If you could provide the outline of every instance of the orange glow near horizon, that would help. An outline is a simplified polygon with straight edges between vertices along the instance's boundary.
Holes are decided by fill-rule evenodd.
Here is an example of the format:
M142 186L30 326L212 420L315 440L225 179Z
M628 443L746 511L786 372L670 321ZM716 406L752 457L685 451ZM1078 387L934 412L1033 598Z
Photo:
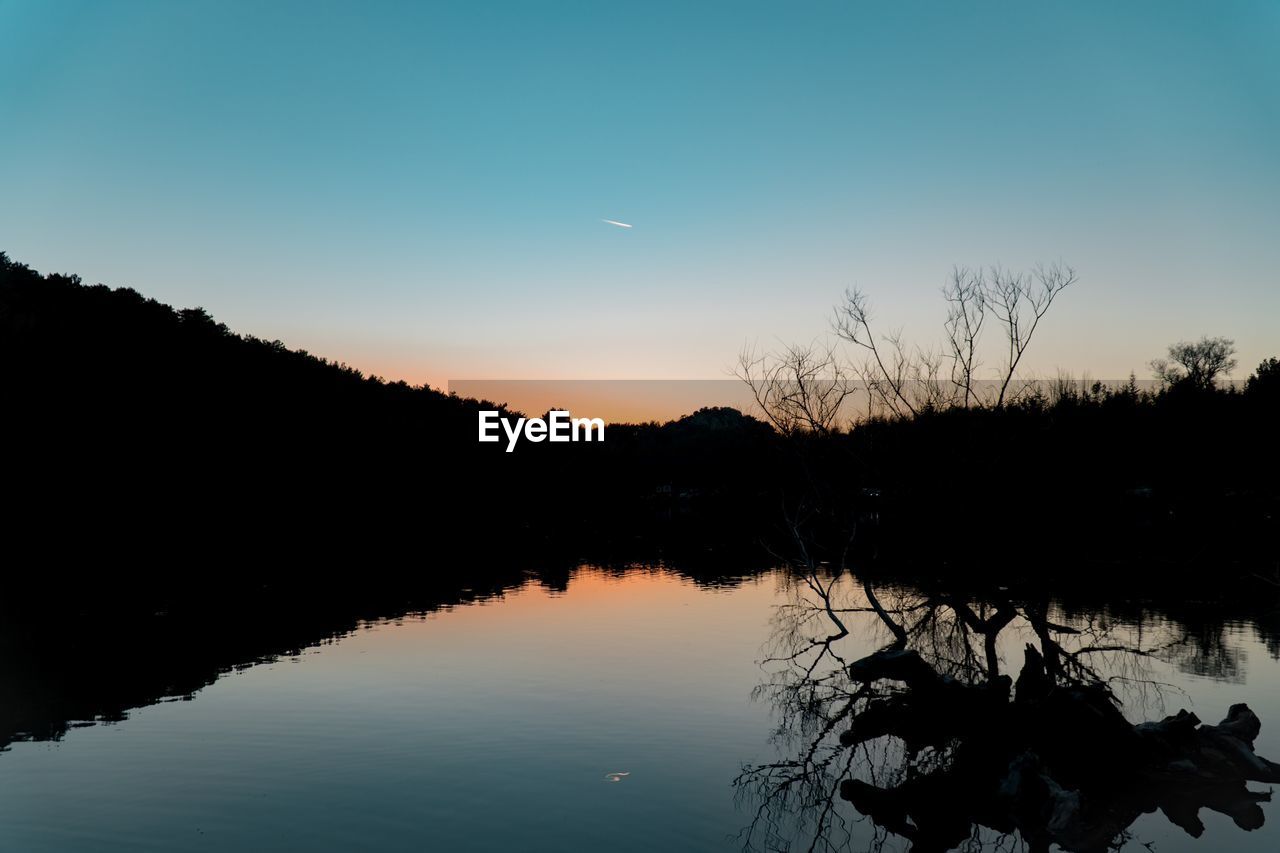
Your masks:
M714 620L716 612L737 613L726 599L754 601L763 615L778 598L781 580L774 573L763 573L719 589L697 584L693 579L662 567L631 567L617 572L584 565L569 574L566 591L551 588L535 578L492 597L408 616L392 622L417 623L428 629L432 622L447 618L453 632L490 631L500 604L503 636L521 635L525 630L535 635L548 619L577 621L604 631L633 630L648 620L669 618L679 612L681 620ZM386 634L389 639L406 636L397 631Z
M579 417L599 417L610 423L636 423L674 420L705 407L725 406L749 413L756 409L747 385L736 380L452 380L447 388L462 396L504 403L510 408L530 416L540 415L553 408L567 410Z

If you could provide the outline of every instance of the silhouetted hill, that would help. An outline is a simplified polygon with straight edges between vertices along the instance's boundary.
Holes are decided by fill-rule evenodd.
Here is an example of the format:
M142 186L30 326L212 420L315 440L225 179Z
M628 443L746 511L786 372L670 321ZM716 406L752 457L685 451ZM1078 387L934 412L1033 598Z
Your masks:
M20 529L43 532L28 543L50 557L63 549L133 551L199 558L260 547L281 552L328 543L377 545L386 536L411 537L426 527L466 517L455 509L479 496L478 484L432 464L442 455L480 455L484 449L473 442L446 442L449 435L474 432L477 401L456 399L429 388L382 380L271 341L235 334L199 308L176 310L130 290L85 285L75 276L41 275L0 255L0 390L5 408L10 510Z
M476 441L477 411L500 406L375 377L276 342L235 333L198 308L176 310L129 289L85 285L77 276L42 275L0 254L0 395L6 412L7 494L17 541L42 558L114 554L145 560L292 562L304 555L370 557L448 550L463 555L511 541L629 552L687 515L689 496L711 492L751 497L736 457L750 444L774 440L769 427L735 412L708 410L671 425L610 426L605 444L537 445L524 442L516 453Z

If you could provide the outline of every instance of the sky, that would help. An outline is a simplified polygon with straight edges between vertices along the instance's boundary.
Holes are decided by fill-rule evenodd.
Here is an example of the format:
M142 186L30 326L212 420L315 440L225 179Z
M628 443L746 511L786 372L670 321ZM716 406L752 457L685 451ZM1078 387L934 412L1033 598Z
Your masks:
M766 347L828 335L831 310L848 286L868 293L877 323L924 344L937 342L945 309L939 291L953 265L1071 263L1081 279L1053 308L1023 362L1032 373L1127 377L1178 339L1221 334L1237 341L1241 377L1280 347L1280 5L1274 2L867 3L695 2L209 3L0 1L0 250L33 267L136 290L179 307L202 306L233 329L286 343L383 376L433 384L462 379L723 378L747 341Z

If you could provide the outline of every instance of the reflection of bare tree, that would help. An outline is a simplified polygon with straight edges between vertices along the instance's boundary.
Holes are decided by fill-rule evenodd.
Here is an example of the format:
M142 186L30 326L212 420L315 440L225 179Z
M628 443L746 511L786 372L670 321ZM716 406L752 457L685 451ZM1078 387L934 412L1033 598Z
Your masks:
M1202 806L1227 814L1245 829L1261 824L1263 795L1247 791L1246 780L1280 782L1280 767L1255 755L1251 746L1261 724L1246 706L1237 705L1219 726L1205 726L1185 711L1156 723L1130 724L1121 712L1120 695L1143 708L1161 698L1161 685L1152 678L1149 662L1184 647L1185 638L1171 633L1143 646L1102 618L1064 619L1047 601L996 588L977 593L941 588L923 590L881 586L815 562L801 545L793 599L776 614L771 678L757 689L779 712L775 738L786 759L745 768L734 784L754 805L753 819L742 835L747 849L788 849L802 837L804 850L828 850L851 846L853 820L871 819L871 849L908 842L913 851L1030 849L1047 851L1052 843L1071 851L1104 851L1127 838L1128 827L1140 814L1156 809L1195 836L1203 829L1196 814ZM883 642L878 651L849 660L861 639ZM1004 668L1021 652L1016 681Z

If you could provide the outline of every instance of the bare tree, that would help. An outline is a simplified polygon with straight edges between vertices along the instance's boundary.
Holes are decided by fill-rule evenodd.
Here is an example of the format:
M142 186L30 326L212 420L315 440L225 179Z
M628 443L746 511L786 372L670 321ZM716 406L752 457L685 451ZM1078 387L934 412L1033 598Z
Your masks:
M1207 389L1214 387L1217 377L1222 374L1229 374L1238 364L1232 356L1236 353L1233 340L1223 337L1212 337L1204 336L1199 341L1191 342L1186 341L1175 343L1168 348L1168 357L1153 360L1150 365L1157 378L1169 385L1186 383L1196 388Z
M997 317L1005 328L1008 350L999 392L995 405L999 407L1004 404L1019 364L1041 320L1059 294L1078 279L1075 272L1070 266L1056 264L1047 266L1039 266L1029 274L1015 274L1000 268L992 268L989 295Z
M942 291L949 310L944 322L945 344L942 352L905 345L899 332L879 336L873 329L867 295L856 289L847 290L845 302L836 309L833 327L838 336L864 351L860 371L872 398L885 411L897 416L910 416L931 408L990 406L998 408L1018 397L1014 386L1020 364L1040 323L1059 294L1078 280L1075 271L1066 264L1042 265L1027 273L1014 273L995 266L986 271L956 267ZM1005 332L1001 364L996 375L997 390L991 395L982 395L978 387L984 336L992 315Z
M976 401L974 385L978 366L978 345L986 318L988 304L986 283L982 272L956 267L943 291L948 307L948 314L944 326L950 351L952 385L961 396L960 404L966 408Z
M868 298L858 289L848 289L844 304L836 308L833 326L838 336L866 351L866 363L861 369L861 375L873 400L878 400L885 409L899 416L918 414L919 408L908 395L908 381L910 377L912 360L902 342L900 331L878 339L872 329Z
M750 346L741 351L734 375L750 387L755 401L766 417L781 434L790 435L800 432L827 433L839 428L845 401L854 390L852 378L831 345L815 341L805 345L789 345L778 351L758 353Z

